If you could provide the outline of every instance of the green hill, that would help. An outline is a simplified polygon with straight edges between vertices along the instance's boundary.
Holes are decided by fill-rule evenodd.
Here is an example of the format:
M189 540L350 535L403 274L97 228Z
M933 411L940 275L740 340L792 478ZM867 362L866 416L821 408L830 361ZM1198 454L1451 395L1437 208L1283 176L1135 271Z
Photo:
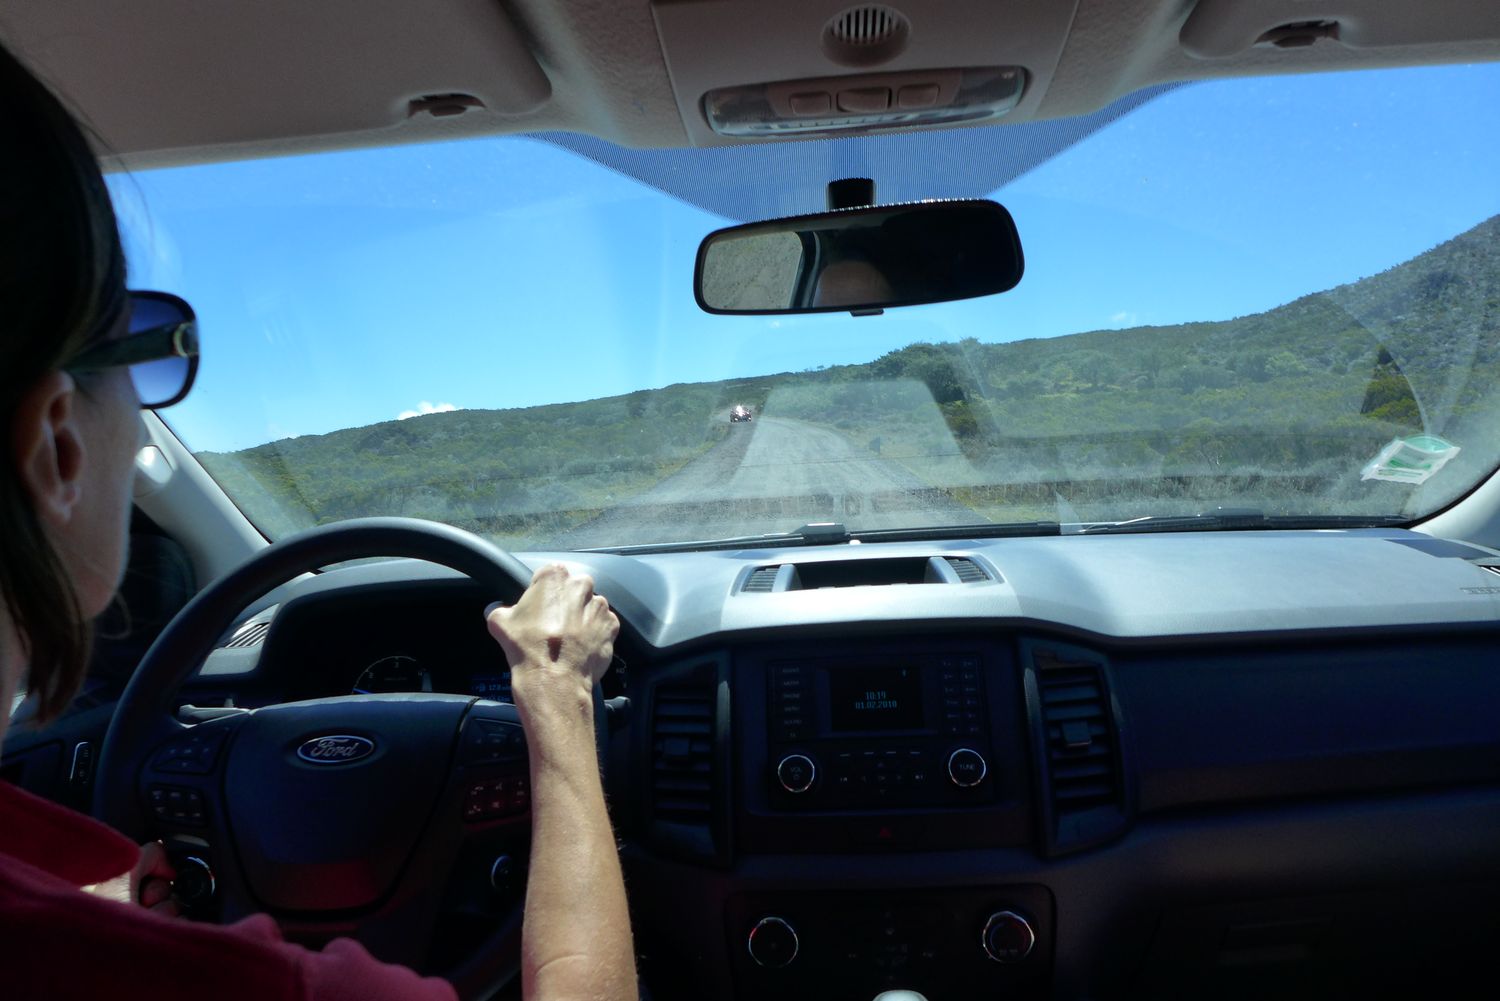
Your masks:
M1430 509L1444 503L1500 461L1500 399L1500 220L1498 216L1388 271L1257 314L1223 321L1093 332L1005 343L914 344L864 364L722 382L680 385L604 399L521 409L443 413L270 443L234 453L200 453L206 468L273 534L344 517L376 513L431 517L481 531L512 544L539 545L661 481L728 435L727 408L745 402L761 413L830 425L990 518L1054 517L1060 497L1086 517L1119 517L1177 506L1251 503L1269 510L1392 513ZM1424 487L1362 482L1358 471L1388 440L1426 429L1463 446L1458 459Z

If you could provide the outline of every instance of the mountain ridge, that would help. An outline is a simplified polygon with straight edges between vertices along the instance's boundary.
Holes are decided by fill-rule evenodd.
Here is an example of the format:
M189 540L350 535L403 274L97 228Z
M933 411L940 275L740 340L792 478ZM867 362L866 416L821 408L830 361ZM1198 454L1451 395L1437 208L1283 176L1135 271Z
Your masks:
M741 402L761 410L774 395L789 417L825 424L890 455L952 455L976 473L933 486L967 487L1011 474L1067 484L1143 465L1165 476L1215 476L1223 468L1306 469L1352 497L1348 472L1392 437L1423 430L1471 438L1495 416L1489 389L1500 372L1500 219L1500 214L1381 272L1264 311L1224 320L1087 331L1052 338L912 344L864 363L711 382L684 383L584 401L502 409L469 409L285 439L230 453L198 453L205 464L255 516L282 529L375 511L412 514L465 524L515 511L525 531L558 532L674 473L729 434L727 410ZM1492 469L1498 453L1466 444L1463 467ZM869 387L919 384L926 393L876 392ZM1411 495L1376 490L1380 504L1409 503ZM941 413L941 423L910 421L914 408ZM920 471L928 480L949 475L930 463ZM1103 429L1109 449L1086 447Z

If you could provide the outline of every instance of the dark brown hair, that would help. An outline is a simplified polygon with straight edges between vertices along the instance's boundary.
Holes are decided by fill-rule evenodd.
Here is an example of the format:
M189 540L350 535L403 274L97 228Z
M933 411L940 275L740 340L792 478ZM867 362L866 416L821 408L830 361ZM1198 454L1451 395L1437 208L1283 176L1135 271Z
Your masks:
M63 368L80 351L103 338L125 307L125 265L114 212L95 157L79 125L52 92L0 44L0 209L0 428L12 429L21 397L45 375ZM27 491L17 475L15 454L6 454L0 465L0 592L28 660L28 689L39 699L38 715L45 719L59 714L73 697L88 666L92 638L68 574L42 529ZM7 433L4 449L14 448Z

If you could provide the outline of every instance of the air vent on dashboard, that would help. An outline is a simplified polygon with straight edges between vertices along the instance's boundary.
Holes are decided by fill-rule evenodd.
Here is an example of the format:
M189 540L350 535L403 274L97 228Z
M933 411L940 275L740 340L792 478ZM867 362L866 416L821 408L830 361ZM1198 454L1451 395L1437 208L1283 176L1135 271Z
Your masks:
M651 778L654 816L658 819L709 826L713 811L714 693L712 687L674 686L658 688L655 694L652 722L652 769Z
M1128 796L1119 729L1105 666L1098 657L1048 645L1032 647L1028 686L1033 706L1033 724L1037 730L1043 778L1045 833L1049 855L1094 846L1122 832L1128 819Z
M1493 574L1500 575L1500 565L1480 564L1476 564L1479 569L1489 572Z
M776 565L757 567L749 576L741 589L743 593L772 592L780 566Z
M975 561L966 557L943 557L953 569L962 583L970 583L990 580L989 574Z
M226 648L234 649L255 647L263 642L270 628L270 623L266 621L254 621L241 626L233 635L230 641L226 644Z

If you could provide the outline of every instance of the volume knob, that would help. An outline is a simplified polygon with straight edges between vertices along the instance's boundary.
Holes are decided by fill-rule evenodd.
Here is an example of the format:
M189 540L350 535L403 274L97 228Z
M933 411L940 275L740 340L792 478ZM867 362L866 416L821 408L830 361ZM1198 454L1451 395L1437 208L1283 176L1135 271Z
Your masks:
M776 773L779 783L786 792L794 794L805 793L812 786L816 776L816 769L814 763L808 756L801 754L788 754L777 765Z

